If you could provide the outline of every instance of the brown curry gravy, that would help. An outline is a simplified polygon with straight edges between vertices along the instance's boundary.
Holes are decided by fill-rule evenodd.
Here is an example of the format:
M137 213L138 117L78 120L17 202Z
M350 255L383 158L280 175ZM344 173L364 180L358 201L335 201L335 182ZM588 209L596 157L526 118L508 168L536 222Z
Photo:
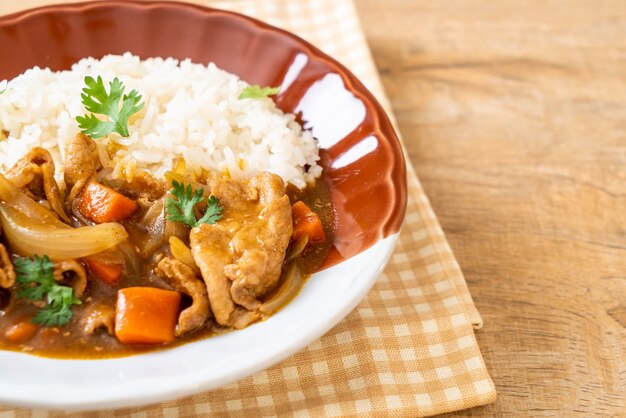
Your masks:
M152 272L154 264L146 260L141 260L142 270L140 274L132 275L126 274L116 286L110 286L91 276L88 270L88 286L82 298L83 304L73 306L74 315L70 323L62 327L40 327L36 335L25 344L13 344L4 338L5 331L14 324L34 314L39 308L13 295L12 300L7 299L8 290L0 289L0 350L24 352L40 356L63 359L97 359L121 357L167 349L232 331L231 329L220 327L211 320L201 329L178 338L171 343L150 345L146 344L124 345L103 329L86 336L81 329L79 311L89 303L100 302L115 307L118 289L134 286L147 286L171 289L166 281ZM287 193L292 203L301 200L320 216L327 237L326 241L319 244L309 245L297 261L302 272L308 277L321 269L334 241L334 212L328 186L323 176L314 184L301 191L294 187L288 187ZM132 228L128 228L131 239L141 239ZM181 310L189 305L184 294Z

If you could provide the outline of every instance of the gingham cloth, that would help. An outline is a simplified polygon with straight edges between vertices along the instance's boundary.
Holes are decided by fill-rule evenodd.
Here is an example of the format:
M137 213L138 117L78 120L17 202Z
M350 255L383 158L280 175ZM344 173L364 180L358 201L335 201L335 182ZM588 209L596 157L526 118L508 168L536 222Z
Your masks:
M220 389L157 405L119 410L68 414L75 417L119 417L262 416L327 417L356 415L373 416L426 416L488 404L495 400L496 392L485 366L472 329L482 327L482 320L474 305L462 274L410 163L408 169L409 197L406 218L396 250L387 268L365 300L335 328L301 352L273 367ZM393 116L362 32L352 0L326 0L200 1L196 3L242 12L298 34L344 64L359 77ZM64 412L0 407L0 418L64 416ZM49 0L25 0L23 7L47 4Z

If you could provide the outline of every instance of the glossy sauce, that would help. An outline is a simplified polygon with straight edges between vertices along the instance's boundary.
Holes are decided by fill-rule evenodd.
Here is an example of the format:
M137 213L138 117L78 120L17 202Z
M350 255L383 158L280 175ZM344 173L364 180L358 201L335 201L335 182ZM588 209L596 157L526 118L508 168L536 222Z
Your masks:
M6 331L15 324L33 316L39 308L15 296L15 290L11 298L8 289L0 289L0 350L28 352L39 356L69 359L90 359L120 357L169 348L232 331L209 321L203 328L176 339L173 343L152 345L143 344L127 345L122 343L102 329L90 335L83 333L80 322L81 312L88 304L101 303L115 308L118 289L132 286L144 286L171 289L166 280L155 274L153 268L155 264L151 258L156 254L170 255L168 244L163 244L146 259L139 259L140 270L133 274L128 268L118 285L110 286L91 276L88 270L88 286L82 298L83 304L73 306L74 315L70 323L62 327L40 327L34 336L22 345L8 341L5 336ZM292 203L300 199L320 216L327 238L325 242L308 246L297 260L298 265L303 274L309 276L320 269L332 246L334 238L334 212L330 197L330 192L324 178L302 191L289 187L287 193ZM137 227L135 221L144 214L140 213L125 222L132 243L148 239L146 232ZM181 310L187 307L191 300L184 294Z

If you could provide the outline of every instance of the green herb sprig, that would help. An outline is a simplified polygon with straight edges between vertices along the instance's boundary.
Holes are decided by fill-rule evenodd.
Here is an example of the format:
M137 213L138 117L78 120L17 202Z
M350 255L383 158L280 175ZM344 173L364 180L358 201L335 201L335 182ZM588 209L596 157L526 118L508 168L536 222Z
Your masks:
M258 85L251 85L246 87L238 97L238 99L258 99L277 94L280 90L280 87L264 87L262 88Z
M61 326L69 323L73 315L71 307L76 304L81 304L80 300L74 296L73 289L70 287L57 284L54 279L53 272L54 265L46 255L42 257L35 255L31 258L17 258L14 262L17 274L17 282L21 285L22 289L18 294L19 297L29 300L41 300L45 298L46 302L46 306L38 311L32 319L32 322L38 324L46 326Z
M166 206L167 220L184 223L192 228L196 227L204 223L209 224L213 224L221 219L223 207L219 205L219 199L214 196L210 196L207 200L206 209L202 217L197 220L193 208L204 200L202 188L194 191L191 185L172 181L173 188L170 192L174 198L170 197L166 200Z
M99 75L96 79L87 75L84 79L86 86L81 92L82 103L87 111L92 112L88 115L75 117L83 134L87 135L94 139L103 137L113 132L117 133L123 137L129 137L128 126L128 121L131 116L141 110L145 103L139 103L142 97L134 88L128 95L124 95L125 85L116 77L109 83L110 91L108 94L102 79ZM101 120L93 114L105 115L109 120Z

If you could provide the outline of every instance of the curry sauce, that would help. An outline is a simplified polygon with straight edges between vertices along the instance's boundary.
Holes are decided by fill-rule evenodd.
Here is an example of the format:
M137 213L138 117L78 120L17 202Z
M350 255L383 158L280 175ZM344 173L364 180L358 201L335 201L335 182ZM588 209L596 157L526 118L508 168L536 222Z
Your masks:
M19 295L28 285L17 283L8 288L0 288L0 349L25 352L48 357L82 359L119 357L168 348L235 330L268 318L274 312L264 312L263 307L277 296L289 274L295 270L303 279L318 271L333 245L334 215L329 189L323 178L303 190L290 186L285 189L281 181L268 174L240 184L228 179L211 178L189 181L190 190L200 190L201 202L192 205L194 219L204 219L212 201L207 195L218 197L221 218L213 223L190 227L169 219L168 212L172 207L171 192L160 180L152 183L143 178L142 185L101 181L93 170L87 173L76 173L73 187L99 181L137 205L131 216L114 221L123 225L129 239L95 256L98 261L122 267L121 277L113 283L103 281L83 258L78 258L79 268L61 271L57 284L73 290L78 302L71 306L71 319L64 325L31 324L46 304L46 299L30 300ZM117 339L115 330L119 321L118 291L132 287L155 288L181 293L175 339L157 344L125 343ZM326 239L321 242L303 244L292 237L291 204L302 201L320 219ZM46 204L50 195L42 184L32 184L19 191L52 213L54 207L65 207L70 218L66 228L88 227L95 224L91 218L80 210L80 205L74 201ZM190 251L197 264L180 262L171 252L170 237L177 237ZM24 255L14 252L9 238L4 230L0 235L0 241L12 260L23 260ZM281 219L282 237L279 229L267 230L278 213L288 213L288 219ZM80 292L77 287L77 270L84 270L87 286ZM178 266L179 275L175 277L163 268L165 259ZM221 286L228 286L225 302L214 298ZM82 199L82 192L69 188L72 199ZM277 240L271 245L259 242L260 238ZM221 259L225 260L223 267L210 271ZM197 300L208 297L211 303L200 304ZM265 262L255 272L253 263ZM218 251L214 249L218 242L225 242ZM296 293L290 293L283 302L288 302ZM233 190L242 196L228 197ZM263 222L257 227L251 224L259 219ZM184 311L191 322L183 322ZM217 281L212 282L206 277L214 275ZM276 266L275 271L270 271L273 262ZM236 248L247 244L251 248ZM288 258L296 250L293 260ZM221 233L223 241L216 239Z

